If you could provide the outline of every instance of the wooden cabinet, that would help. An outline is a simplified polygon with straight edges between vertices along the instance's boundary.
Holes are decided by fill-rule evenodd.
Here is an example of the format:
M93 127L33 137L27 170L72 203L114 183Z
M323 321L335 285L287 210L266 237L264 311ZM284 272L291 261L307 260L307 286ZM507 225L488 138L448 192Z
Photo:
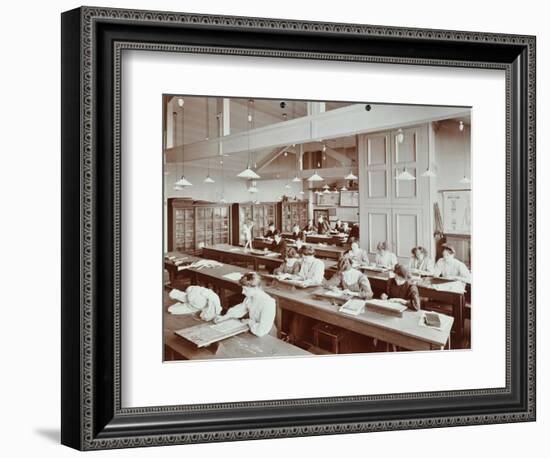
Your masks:
M283 232L291 232L294 224L297 222L301 229L308 223L308 201L284 201L277 204L278 228Z
M168 250L194 254L198 254L203 246L230 242L231 227L230 216L230 204L197 203L184 199L173 198L168 200Z
M276 213L277 203L273 202L266 202L257 204L249 203L234 203L232 206L232 243L235 245L244 245L243 225L248 220L254 221L253 233L253 237L264 235L268 228L270 222L277 224L277 215Z

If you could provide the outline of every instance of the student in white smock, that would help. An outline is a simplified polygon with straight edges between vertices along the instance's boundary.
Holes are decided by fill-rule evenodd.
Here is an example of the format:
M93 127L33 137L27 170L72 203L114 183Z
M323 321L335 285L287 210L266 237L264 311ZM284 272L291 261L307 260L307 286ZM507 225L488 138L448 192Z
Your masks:
M236 305L229 309L225 315L216 318L216 323L220 322L233 318L241 318L248 314L248 319L243 320L249 326L250 332L259 337L269 334L276 337L277 333L274 323L276 314L276 303L274 299L261 289L261 277L255 272L249 272L242 276L239 282L242 287L242 292L245 297L242 303Z

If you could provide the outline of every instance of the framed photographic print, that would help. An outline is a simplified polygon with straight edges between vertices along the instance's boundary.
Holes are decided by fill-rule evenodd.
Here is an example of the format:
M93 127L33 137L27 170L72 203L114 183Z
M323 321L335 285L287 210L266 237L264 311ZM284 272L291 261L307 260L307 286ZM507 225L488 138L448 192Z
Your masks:
M535 420L535 37L527 36L83 7L62 14L62 444L83 450L527 421Z

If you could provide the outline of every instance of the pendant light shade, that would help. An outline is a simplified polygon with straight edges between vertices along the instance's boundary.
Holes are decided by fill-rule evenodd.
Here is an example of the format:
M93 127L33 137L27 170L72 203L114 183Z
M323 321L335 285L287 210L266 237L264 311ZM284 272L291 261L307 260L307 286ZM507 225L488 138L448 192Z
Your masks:
M408 181L412 181L416 179L417 178L405 169L407 168L403 168L403 171L397 174L396 178L397 180Z
M465 176L463 178L459 180L459 183L464 184L470 184L471 182L471 180Z
M325 189L323 192L323 194L329 194L332 192L328 189Z
M347 187L345 185L341 187L341 191L347 191Z
M325 184L323 187L323 189L327 190L331 187L327 184Z
M300 182L303 180L297 176L295 176L292 180L292 182Z
M426 169L427 170L423 172L421 176L424 177L429 177L427 178L435 177L437 176L435 172L431 169L431 165Z
M192 183L191 183L182 175L180 179L175 183L175 187L179 187L182 188L192 186Z
M261 177L251 169L250 166L247 166L247 168L238 174L237 177L247 179L258 179Z
M211 183L215 183L215 180L211 178L209 174L208 174L204 181L204 183L211 184Z
M346 175L344 179L349 180L356 180L359 178L355 175L350 171L350 172L347 176Z
M288 182L285 186L286 189L291 189L292 187Z
M304 195L305 193L302 189L299 193L300 195Z
M315 182L324 181L324 179L314 171L313 175L311 175L308 179L309 182Z

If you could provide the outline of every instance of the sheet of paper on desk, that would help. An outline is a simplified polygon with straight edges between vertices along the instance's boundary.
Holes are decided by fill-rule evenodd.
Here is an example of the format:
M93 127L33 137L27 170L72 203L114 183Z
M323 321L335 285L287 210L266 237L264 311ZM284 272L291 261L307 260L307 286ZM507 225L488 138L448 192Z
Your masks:
M355 316L360 314L364 311L365 301L357 299L350 299L344 304L340 307L339 311L346 314L355 315Z
M242 249L239 247L233 247L235 248L230 248L229 252L230 251L232 252L239 251Z
M231 333L238 330L247 329L247 325L236 319L231 319L217 324L211 325L211 329L223 334L227 333Z
M366 301L367 306L371 305L375 307L383 310L385 309L389 311L393 311L401 313L407 309L407 306L390 300L375 299L371 299Z
M239 281L242 277L242 274L237 272L233 272L223 275L223 277L229 280L235 281Z
M168 312L174 315L184 315L193 314L197 312L197 309L195 309L188 304L179 302L172 305L168 308Z
M339 290L327 290L327 291L323 293L328 296L339 297L340 297L343 295L343 291Z
M207 324L200 324L189 328L181 329L174 332L178 335L192 342L200 348L247 331L248 330L248 326L238 320L233 319L213 325Z
M430 287L438 291L451 292L460 293L464 293L465 291L465 286L463 282L458 280L456 281L451 281L446 283L442 283L434 284Z
M273 252L269 252L264 255L267 257L278 257L279 255L279 253Z

